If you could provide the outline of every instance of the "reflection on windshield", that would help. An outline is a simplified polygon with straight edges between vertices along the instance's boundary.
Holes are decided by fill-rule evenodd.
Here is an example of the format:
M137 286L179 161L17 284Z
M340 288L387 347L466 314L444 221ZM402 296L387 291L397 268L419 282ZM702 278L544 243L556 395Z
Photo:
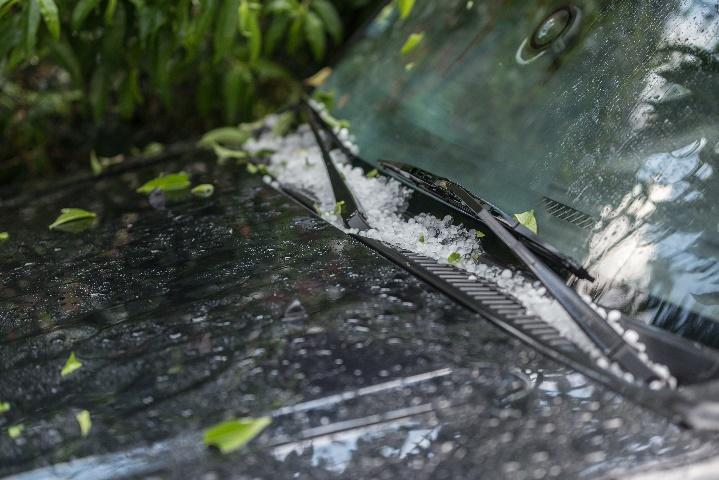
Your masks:
M719 346L719 331L714 326L719 317L719 221L714 168L719 157L718 100L715 93L719 78L719 9L717 1L684 0L646 1L580 1L569 7L558 1L518 2L452 0L418 4L408 19L401 21L391 9L384 9L336 70L327 87L337 95L337 115L350 120L363 157L372 162L384 159L413 164L461 183L511 213L536 209L540 234L580 261L599 279L594 283L578 282L577 287L609 307L620 309L666 328ZM411 34L421 34L421 41L409 51L401 49Z

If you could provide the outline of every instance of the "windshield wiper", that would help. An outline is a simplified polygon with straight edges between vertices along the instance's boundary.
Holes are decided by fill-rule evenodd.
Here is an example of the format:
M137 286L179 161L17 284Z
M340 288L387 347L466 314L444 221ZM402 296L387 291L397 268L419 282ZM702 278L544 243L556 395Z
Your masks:
M632 374L634 378L647 384L660 379L656 372L640 357L638 352L607 322L551 269L543 262L519 240L490 212L489 208L463 187L449 180L438 182L437 187L442 188L458 197L534 275L545 287L550 294L558 301L573 320L594 344L610 361L614 361L625 371Z
M582 329L589 339L608 360L615 362L626 372L632 374L635 379L647 384L660 379L656 372L641 358L636 350L608 323L596 312L556 273L514 235L519 231L499 210L492 212L492 206L480 200L461 186L449 180L435 177L434 188L442 191L444 197L451 195L464 206L473 217L482 221L499 240L526 266L560 304L576 324ZM309 123L318 142L336 201L340 202L343 207L339 209L340 216L345 226L363 231L371 228L359 202L333 162L326 146L320 139L320 123L315 112L309 109ZM386 161L382 163L385 168L389 165Z
M588 271L572 258L563 254L556 248L532 232L513 217L507 214L489 202L468 192L477 202L484 206L486 210L517 238L525 244L535 253L539 255L550 264L556 265L582 279L594 281L594 279ZM457 197L455 193L439 186L438 183L450 181L445 178L437 176L417 167L400 163L380 160L379 163L382 170L389 175L458 210L471 217L477 219L476 213L469 209L467 205Z

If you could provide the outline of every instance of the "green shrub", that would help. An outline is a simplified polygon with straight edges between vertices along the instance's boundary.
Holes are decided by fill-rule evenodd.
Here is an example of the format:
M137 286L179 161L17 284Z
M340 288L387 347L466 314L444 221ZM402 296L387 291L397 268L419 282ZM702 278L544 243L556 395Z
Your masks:
M318 68L330 49L343 40L343 18L352 19L370 0L129 0L0 0L0 130L7 141L0 152L0 161L8 165L22 161L40 172L49 158L62 157L94 138L108 125L131 125L130 130L173 130L177 132L198 131L224 122L229 124L256 118L299 96L301 84L296 80Z

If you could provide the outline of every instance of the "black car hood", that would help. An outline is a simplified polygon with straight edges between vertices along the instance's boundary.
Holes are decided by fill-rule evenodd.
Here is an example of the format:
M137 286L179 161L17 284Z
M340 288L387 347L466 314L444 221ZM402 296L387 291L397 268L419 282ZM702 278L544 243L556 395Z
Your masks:
M527 347L298 206L238 166L222 166L195 152L95 179L68 179L60 188L24 192L0 202L0 225L12 238L0 245L0 326L0 401L10 402L12 410L0 415L0 474L23 478L173 477L290 478L602 478L703 461L717 451L716 435L683 429ZM158 173L188 170L196 183L213 182L217 190L211 199L184 198L168 203L166 210L155 210L133 189ZM204 447L201 430L228 417L272 415L273 423L245 449L224 456ZM83 207L99 214L96 228L75 234L47 230L62 207ZM91 412L93 425L88 437L81 437L74 415L83 408ZM84 363L72 376L61 378L60 369L71 351ZM25 427L21 436L12 440L4 430L19 423Z

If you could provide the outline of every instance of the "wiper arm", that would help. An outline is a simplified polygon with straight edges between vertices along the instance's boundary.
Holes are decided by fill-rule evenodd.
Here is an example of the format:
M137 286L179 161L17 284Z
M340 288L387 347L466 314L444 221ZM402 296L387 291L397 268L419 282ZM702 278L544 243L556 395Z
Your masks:
M543 262L519 240L491 213L489 208L464 188L457 184L448 180L438 182L437 186L457 196L499 239L536 277L595 345L609 360L617 363L625 371L632 374L634 378L647 384L660 379L656 372L639 355L637 351L596 312L550 268Z
M489 202L470 193L473 198L492 214L505 228L510 230L518 239L527 245L530 249L550 263L558 266L582 279L593 281L594 279L582 266L569 256L563 254L553 246L542 239L524 226L513 217L507 214ZM451 182L446 179L432 174L414 166L390 161L380 160L379 164L384 172L399 180L416 188L438 200L473 217L477 216L452 192L437 185L442 182Z

